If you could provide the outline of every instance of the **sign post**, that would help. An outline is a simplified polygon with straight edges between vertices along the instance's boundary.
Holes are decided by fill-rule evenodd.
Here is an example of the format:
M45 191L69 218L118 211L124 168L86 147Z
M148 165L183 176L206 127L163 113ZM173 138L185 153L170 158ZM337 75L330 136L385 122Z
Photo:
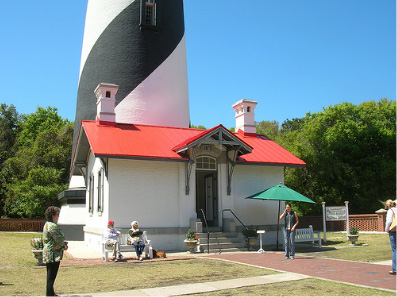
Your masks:
M346 212L346 232L347 236L346 238L348 241L349 231L350 233L349 229L350 231L349 226L349 211L348 207L349 201L345 201L344 204L345 202Z
M349 230L349 226L348 207L348 201L345 201L345 206L340 206L326 207L326 221L342 221L346 220L347 231Z
M324 242L327 242L326 237L326 213L325 206L326 202L322 202L323 218L323 226Z

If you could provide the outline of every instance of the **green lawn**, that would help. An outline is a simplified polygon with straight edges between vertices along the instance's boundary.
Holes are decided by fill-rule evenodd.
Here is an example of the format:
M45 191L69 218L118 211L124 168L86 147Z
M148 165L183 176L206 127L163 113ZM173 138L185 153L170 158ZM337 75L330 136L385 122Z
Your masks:
M119 290L128 290L230 279L262 275L274 274L274 271L261 268L202 258L180 260L131 263L125 262L95 265L82 265L61 267L55 285L56 293L61 294L80 294L98 292L109 292ZM28 295L35 296L44 295L46 271L45 267L36 267L36 261L31 253L30 240L36 234L0 232L0 296ZM285 283L246 287L238 289L212 292L210 295L278 296L283 295L289 295L287 288L294 288L294 295L308 296L323 295L344 296L348 295L355 296L382 296L391 294L383 291L368 289L315 279L308 279L299 281ZM346 234L336 233L327 234L328 241L323 251L317 252L305 251L320 257L333 257L352 260L365 256L373 261L389 260L391 256L390 245L386 234L360 234L360 240L367 245L351 248L343 238ZM74 261L66 258L63 260Z
M318 257L326 257L330 258L364 262L379 262L389 260L391 260L391 250L389 238L387 234L375 233L359 233L359 239L356 246L352 246L349 241L346 240L346 233L338 232L329 232L327 235L327 242L323 243L323 247L321 250L317 249L313 252L309 250L302 252ZM321 234L321 235L323 239L323 234ZM299 253L299 248L297 250Z

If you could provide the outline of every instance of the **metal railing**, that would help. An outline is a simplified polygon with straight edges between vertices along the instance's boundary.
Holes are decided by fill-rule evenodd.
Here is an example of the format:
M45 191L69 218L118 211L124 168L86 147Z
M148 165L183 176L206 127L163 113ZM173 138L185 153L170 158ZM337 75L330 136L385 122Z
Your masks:
M224 223L223 225L224 213L225 211L229 211L240 223L245 229L248 229L245 225L234 213L231 209L223 209L222 212L222 233L224 230Z
M209 255L210 251L209 247L210 241L209 239L210 237L208 225L205 214L203 210L204 209L200 209L202 213L204 221L206 226L207 234L207 252Z

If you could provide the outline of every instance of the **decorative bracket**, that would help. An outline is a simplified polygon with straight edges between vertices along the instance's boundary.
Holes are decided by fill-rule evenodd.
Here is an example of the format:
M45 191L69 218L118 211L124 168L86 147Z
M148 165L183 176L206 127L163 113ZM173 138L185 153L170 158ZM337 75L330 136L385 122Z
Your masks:
M231 195L231 183L235 165L236 165L236 160L238 152L240 148L241 147L234 147L233 150L228 150L227 153L227 164L228 176L227 191L227 195ZM233 156L231 160L229 157L229 152L232 151L233 151Z
M192 154L189 157L189 161L186 163L185 168L186 175L185 180L185 194L188 195L189 195L190 191L190 178L193 166L195 158L196 149L193 146L192 150Z
M75 168L76 166L83 177L85 182L85 186L87 186L86 176L86 172L87 164L83 162L79 163L75 163Z

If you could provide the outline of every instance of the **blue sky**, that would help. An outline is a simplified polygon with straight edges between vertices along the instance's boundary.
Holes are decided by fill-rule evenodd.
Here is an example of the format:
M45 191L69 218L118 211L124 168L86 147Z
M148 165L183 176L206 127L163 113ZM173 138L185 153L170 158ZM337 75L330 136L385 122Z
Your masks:
M196 125L200 124L210 128L221 123L228 128L235 126L234 112L230 105L244 98L258 101L255 117L257 121L275 120L281 123L287 119L304 117L307 112L319 112L325 107L347 101L356 104L366 101L385 98L396 99L396 0L238 0L184 0L191 123ZM0 57L1 65L0 78L1 90L0 103L13 104L19 113L33 113L37 107L56 107L62 117L74 121L86 4L86 0L42 0L36 1L21 0L17 1L2 1L2 16L0 20Z

